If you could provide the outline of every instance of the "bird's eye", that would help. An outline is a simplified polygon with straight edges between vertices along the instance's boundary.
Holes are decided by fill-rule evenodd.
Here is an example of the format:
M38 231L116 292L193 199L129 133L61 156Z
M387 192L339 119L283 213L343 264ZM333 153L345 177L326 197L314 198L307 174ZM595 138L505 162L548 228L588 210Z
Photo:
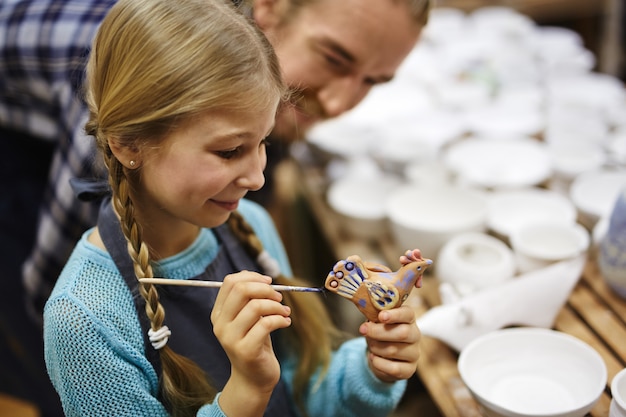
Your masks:
M419 266L418 265L417 270L421 270L422 268L423 267Z

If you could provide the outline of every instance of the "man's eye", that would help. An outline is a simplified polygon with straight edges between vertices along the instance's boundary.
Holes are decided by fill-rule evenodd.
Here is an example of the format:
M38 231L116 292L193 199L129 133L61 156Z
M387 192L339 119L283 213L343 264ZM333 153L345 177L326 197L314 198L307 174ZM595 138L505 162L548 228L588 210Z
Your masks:
M339 58L335 55L325 55L325 60L329 68L333 71L338 74L344 75L350 73L351 69L350 65L343 59Z
M324 57L328 64L329 64L334 67L339 68L343 67L344 65L342 61L342 60L339 59L332 55L326 54Z

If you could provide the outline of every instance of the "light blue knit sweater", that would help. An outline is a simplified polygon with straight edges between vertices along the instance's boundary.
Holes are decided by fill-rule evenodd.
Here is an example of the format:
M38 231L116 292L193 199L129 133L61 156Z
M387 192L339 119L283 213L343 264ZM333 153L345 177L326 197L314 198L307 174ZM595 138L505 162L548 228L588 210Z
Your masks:
M86 241L89 231L84 234L63 271L45 308L44 317L45 358L49 375L60 396L66 416L168 416L166 410L157 398L158 377L145 355L140 325L130 292L109 254ZM357 416L385 416L398 404L406 386L405 381L390 384L379 381L367 366L364 338L357 338L343 344L333 356L329 371L321 384L307 394L306 407L310 417ZM217 241L211 230L205 228L191 246L179 254L161 261L155 270L155 276L163 276L175 279L185 279L198 275L214 258L218 250ZM253 202L242 201L240 212L252 226L270 254L278 260L283 271L290 275L291 271L282 244L267 212ZM289 388L296 364L280 357L282 375ZM216 401L201 408L197 416L224 416Z

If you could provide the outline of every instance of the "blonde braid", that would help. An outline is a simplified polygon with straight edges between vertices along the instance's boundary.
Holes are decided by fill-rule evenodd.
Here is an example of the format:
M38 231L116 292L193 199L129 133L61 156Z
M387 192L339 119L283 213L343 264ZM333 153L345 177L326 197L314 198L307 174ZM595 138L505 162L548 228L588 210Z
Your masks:
M194 416L199 408L205 404L213 401L217 392L216 388L210 383L206 374L199 366L189 359L174 352L169 346L165 345L159 351L162 368L162 373L160 383L160 389L168 408L173 416L180 417ZM130 197L128 179L125 174L123 165L109 152L105 152L105 162L109 169L109 182L111 186L113 196L112 201L114 209L119 218L123 233L126 238L128 252L133 262L136 278L144 278L153 277L153 273L148 246L142 241L140 225L135 221L134 206ZM151 324L151 329L155 331L163 326L165 315L165 310L160 302L156 286L149 284L139 284L139 292L146 302L145 310Z
M291 308L292 326L284 330L292 344L292 350L298 354L298 368L294 376L294 399L304 414L303 396L311 378L321 365L322 371L318 377L322 378L329 366L332 350L345 336L335 326L323 302L317 295L294 292L283 292L283 302ZM228 223L230 228L252 258L256 259L264 249L262 243L252 228L238 212L233 212L229 218ZM281 274L274 277L274 283L289 285L309 285L304 280L297 278L288 278Z

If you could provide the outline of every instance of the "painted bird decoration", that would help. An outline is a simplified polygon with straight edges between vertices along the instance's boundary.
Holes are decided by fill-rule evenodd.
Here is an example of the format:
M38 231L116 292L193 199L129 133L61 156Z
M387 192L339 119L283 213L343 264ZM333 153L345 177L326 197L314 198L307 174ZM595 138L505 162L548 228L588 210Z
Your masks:
M363 261L358 255L353 255L337 262L325 280L325 288L353 302L360 311L372 322L378 322L378 312L401 306L421 276L432 263L431 259L412 258L395 272L383 265Z

